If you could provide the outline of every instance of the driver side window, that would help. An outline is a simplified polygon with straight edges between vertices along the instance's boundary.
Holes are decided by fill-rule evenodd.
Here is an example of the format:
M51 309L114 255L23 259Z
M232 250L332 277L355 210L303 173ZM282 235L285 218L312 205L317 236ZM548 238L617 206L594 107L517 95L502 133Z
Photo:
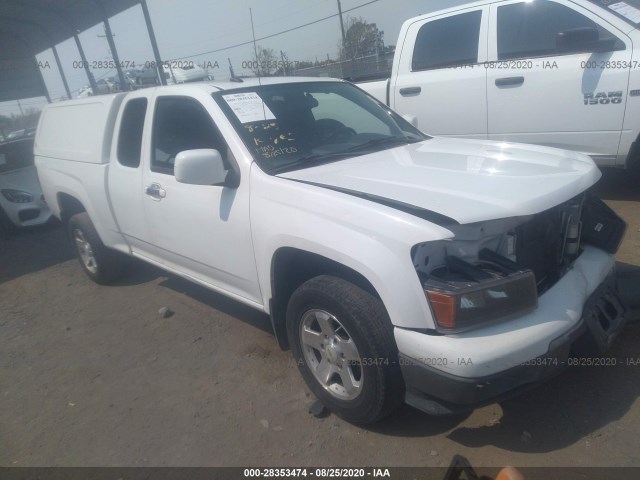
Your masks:
M173 175L175 156L182 151L196 149L217 149L225 160L227 148L225 143L207 111L199 102L187 97L160 97L157 101L154 116L152 157L151 162L151 170L155 172Z
M552 1L544 0L536 0L532 2L516 3L498 7L497 26L498 60L507 60L554 56L563 54L557 47L557 40L559 32L582 28L594 28L598 30L600 39L617 39L615 50L624 49L624 44L611 33L585 16L565 6Z

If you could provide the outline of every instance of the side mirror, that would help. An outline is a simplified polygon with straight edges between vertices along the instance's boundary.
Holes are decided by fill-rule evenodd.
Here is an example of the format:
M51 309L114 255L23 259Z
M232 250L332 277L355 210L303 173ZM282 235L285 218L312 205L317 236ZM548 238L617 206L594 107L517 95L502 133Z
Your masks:
M402 117L405 120L413 126L413 127L418 128L418 120L417 116L408 114L403 114Z
M174 173L176 180L181 183L196 185L224 185L227 178L228 172L225 168L223 160L219 151L212 149L195 149L179 152L175 158Z
M571 29L557 33L556 48L559 53L602 53L616 50L617 39L613 37L606 39L600 39L598 29L594 27L583 27L579 28Z

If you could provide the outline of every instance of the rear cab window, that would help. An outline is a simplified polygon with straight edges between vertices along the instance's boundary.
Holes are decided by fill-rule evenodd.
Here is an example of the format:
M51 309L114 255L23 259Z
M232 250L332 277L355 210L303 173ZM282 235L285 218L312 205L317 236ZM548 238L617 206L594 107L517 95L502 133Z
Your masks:
M121 165L133 168L137 168L140 163L144 124L148 103L146 98L135 98L128 101L124 108L118 137L117 156L118 161Z

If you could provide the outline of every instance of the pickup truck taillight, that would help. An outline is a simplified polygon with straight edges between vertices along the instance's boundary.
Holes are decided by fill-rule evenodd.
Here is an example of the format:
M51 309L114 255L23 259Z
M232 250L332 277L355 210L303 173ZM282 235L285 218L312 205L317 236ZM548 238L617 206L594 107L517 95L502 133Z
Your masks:
M537 305L537 291L535 277L532 271L505 272L495 264L486 264L473 265L455 257L448 257L447 266L431 273L423 285L439 330L450 332L457 332L478 326L515 317L534 309Z

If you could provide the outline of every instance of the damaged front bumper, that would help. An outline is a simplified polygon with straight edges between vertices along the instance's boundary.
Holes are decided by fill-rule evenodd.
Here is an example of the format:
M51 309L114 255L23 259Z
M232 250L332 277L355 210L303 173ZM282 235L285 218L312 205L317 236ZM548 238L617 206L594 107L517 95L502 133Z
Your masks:
M395 335L400 354L400 363L406 386L406 403L431 414L440 415L466 411L517 394L554 376L568 366L570 356L577 351L602 352L607 350L624 325L625 309L617 294L613 256L593 247L587 247L565 275L550 289L540 296L537 310L510 321L455 335L430 335L420 332L396 328Z

